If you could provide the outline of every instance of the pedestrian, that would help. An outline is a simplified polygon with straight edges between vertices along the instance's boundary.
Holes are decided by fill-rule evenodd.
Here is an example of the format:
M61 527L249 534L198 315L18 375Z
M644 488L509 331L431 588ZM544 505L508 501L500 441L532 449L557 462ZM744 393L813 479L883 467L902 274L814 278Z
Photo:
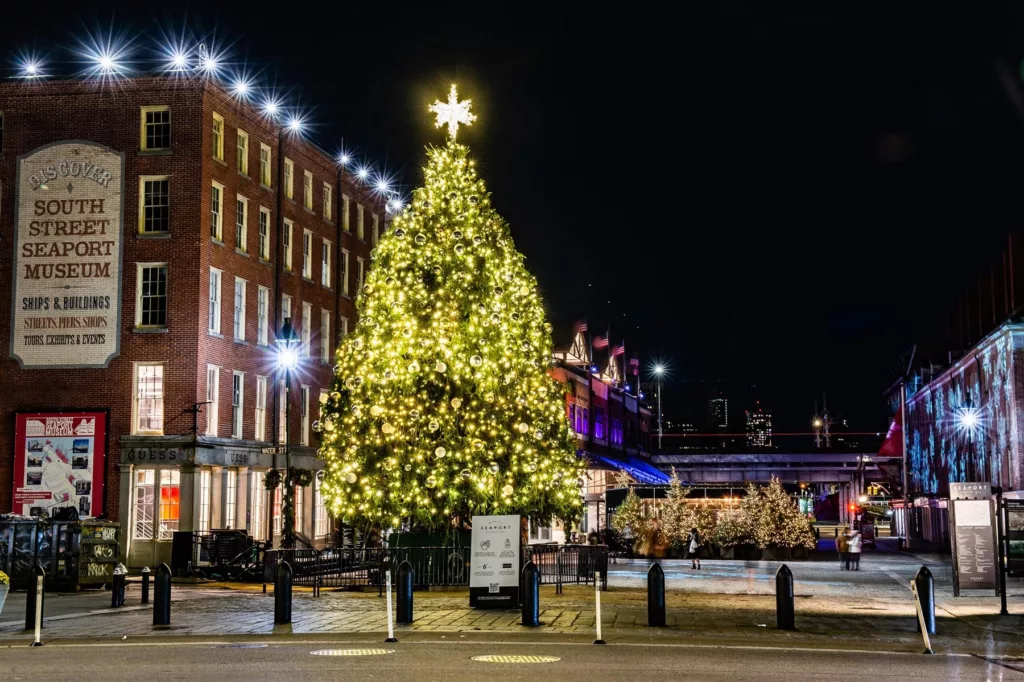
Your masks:
M848 543L848 554L850 563L852 563L852 570L859 571L859 566L862 548L862 537L860 532L854 531L851 536Z
M836 546L839 556L840 569L849 569L848 548L848 539L849 541L848 531L844 529L836 538Z
M701 567L698 552L700 545L700 536L696 528L692 528L689 537L689 543L688 548L692 564L691 569L695 569L700 570Z

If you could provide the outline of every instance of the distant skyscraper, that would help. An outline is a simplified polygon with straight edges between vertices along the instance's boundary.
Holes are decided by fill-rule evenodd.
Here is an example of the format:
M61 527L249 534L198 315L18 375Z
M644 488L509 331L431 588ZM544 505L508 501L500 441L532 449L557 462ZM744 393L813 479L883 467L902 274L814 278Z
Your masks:
M711 430L727 431L729 422L728 415L728 399L723 395L721 391L715 391L710 398L708 402L708 424Z
M758 403L756 410L746 410L746 425L747 443L748 447L759 448L770 448L772 444L771 440L772 430L771 411L762 409Z

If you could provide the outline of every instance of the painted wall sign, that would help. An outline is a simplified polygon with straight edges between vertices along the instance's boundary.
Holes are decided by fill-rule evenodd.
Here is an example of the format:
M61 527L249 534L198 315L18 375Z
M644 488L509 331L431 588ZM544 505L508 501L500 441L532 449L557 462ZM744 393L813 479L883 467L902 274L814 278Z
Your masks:
M472 521L472 543L470 585L470 606L481 608L510 608L519 605L520 535L520 515L501 515L497 516L473 516Z
M50 369L70 367L106 367L119 350L119 336L124 184L124 154L87 141L67 141L44 146L17 160L16 228L12 293L11 355L26 369Z
M78 413L17 413L15 421L15 440L13 513L29 516L51 516L53 509L74 506L80 517L95 517L102 511L107 415L101 412L82 412Z

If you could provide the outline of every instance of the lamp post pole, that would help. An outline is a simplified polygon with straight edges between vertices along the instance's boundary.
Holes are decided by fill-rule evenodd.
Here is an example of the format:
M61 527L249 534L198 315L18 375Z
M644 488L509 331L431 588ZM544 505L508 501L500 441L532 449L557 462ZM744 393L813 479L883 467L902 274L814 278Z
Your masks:
M653 371L657 379L658 416L658 450L662 451L663 424L662 411L662 378L665 372L665 366L658 364L654 366Z
M278 364L284 371L284 393L283 398L285 402L284 419L284 449L286 469L283 479L282 510L283 523L281 545L285 549L294 549L295 539L294 490L292 478L292 455L290 447L290 389L293 370L297 363L297 338L290 318L285 318L282 326L280 335L276 342L278 347Z

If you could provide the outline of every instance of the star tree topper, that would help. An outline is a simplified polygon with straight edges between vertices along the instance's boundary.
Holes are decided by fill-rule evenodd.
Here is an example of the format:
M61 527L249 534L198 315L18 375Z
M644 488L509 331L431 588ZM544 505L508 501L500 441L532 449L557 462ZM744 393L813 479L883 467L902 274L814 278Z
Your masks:
M449 136L453 142L456 138L459 124L471 125L476 120L477 116L470 112L471 100L459 101L457 94L457 86L452 83L447 102L435 101L428 110L436 114L435 128L447 125L449 130Z

